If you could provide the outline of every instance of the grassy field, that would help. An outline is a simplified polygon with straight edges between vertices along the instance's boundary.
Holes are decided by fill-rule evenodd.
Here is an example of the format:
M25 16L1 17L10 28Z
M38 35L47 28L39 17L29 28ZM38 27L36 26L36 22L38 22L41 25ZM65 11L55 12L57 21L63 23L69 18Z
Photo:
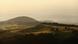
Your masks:
M68 24L70 25L66 24L52 23L48 23L44 22L36 26L31 28L19 30L18 28L19 31L13 30L15 31L17 32L12 32L10 31L14 31L12 30L8 31L10 30L0 31L0 44L78 44L78 26L76 25L72 25ZM14 29L15 29L15 28L14 27Z

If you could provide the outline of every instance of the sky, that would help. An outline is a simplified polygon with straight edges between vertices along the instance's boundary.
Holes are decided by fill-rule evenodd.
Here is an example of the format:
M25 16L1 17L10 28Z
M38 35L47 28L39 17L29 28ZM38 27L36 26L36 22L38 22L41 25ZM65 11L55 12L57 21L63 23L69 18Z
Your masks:
M15 17L22 16L26 16L31 17L37 20L42 21L52 21L62 23L66 23L70 24L68 23L73 24L78 24L78 0L0 0L0 19L1 21L10 19Z

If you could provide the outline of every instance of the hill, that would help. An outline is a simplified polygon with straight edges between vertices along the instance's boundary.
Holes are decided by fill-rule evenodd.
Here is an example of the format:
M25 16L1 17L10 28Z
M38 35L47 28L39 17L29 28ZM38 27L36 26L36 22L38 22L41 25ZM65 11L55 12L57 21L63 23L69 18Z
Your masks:
M12 29L19 29L17 28L21 29L25 28L23 29L33 27L39 24L40 22L32 18L27 17L23 16L19 16L21 17L17 17L6 21L0 22L0 29L4 30L8 30L10 27L10 31Z
M10 20L3 22L2 23L0 26L4 28L0 28L1 29L0 32L0 44L51 44L49 43L54 44L75 44L77 42L78 44L77 40L78 42L78 25L64 24L57 23L53 22L50 23L46 22L40 22L28 17L18 17L14 18Z

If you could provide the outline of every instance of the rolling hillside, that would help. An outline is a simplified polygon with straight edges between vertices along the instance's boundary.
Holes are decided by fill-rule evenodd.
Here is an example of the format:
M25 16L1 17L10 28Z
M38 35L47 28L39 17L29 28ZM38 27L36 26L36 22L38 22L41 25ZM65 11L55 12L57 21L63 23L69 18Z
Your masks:
M24 17L18 17L4 22L2 22L4 23L0 25L1 26L4 28L0 28L0 44L51 44L49 43L54 44L72 44L70 43L75 44L77 42L78 44L77 40L78 42L78 25L64 24L57 23L53 22L47 23L49 22L41 22L34 20L30 18Z

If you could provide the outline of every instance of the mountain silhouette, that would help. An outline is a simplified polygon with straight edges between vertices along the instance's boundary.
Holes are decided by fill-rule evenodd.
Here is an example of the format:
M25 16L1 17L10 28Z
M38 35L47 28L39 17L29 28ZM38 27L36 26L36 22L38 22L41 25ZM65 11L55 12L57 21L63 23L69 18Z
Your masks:
M6 30L5 27L9 27L7 26L12 27L13 26L14 27L15 26L22 29L23 28L29 28L35 26L39 24L39 21L36 20L32 18L24 16L19 16L21 17L17 17L6 21L0 23L1 25L0 24L1 27L0 28Z
M19 16L21 17L18 17L8 20L7 23L15 23L21 25L33 25L38 24L38 21L32 18L24 16Z

